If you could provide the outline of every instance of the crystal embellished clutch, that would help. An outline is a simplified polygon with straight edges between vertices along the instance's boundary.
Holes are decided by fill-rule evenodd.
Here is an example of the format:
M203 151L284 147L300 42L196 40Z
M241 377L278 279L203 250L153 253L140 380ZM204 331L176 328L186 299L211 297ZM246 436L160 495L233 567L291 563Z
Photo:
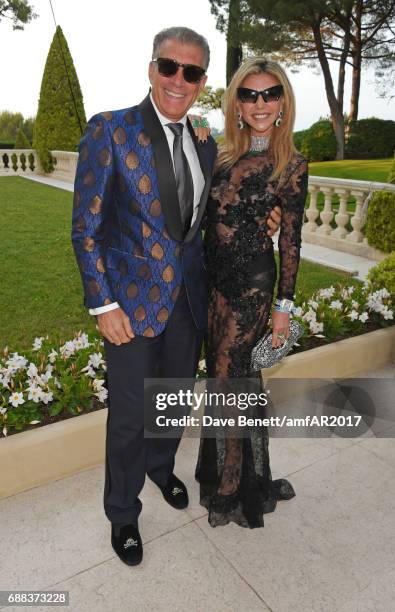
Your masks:
M269 368L281 361L288 353L294 344L303 333L303 326L296 320L291 319L289 329L289 336L281 346L277 348L272 348L272 331L270 330L259 340L252 350L251 359L251 371L257 371L263 368Z

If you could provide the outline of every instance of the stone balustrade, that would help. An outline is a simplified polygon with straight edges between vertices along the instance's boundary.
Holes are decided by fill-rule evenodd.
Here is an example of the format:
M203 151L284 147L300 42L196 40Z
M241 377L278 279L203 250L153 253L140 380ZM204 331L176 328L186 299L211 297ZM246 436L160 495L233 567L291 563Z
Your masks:
M395 192L395 185L384 183L345 179L310 176L308 188L310 196L310 201L305 212L306 219L302 231L303 241L378 260L383 259L383 254L368 245L362 231L366 221L364 203L369 194L378 190L382 190ZM23 175L34 174L45 175L41 169L37 155L34 150L0 150L0 175ZM78 156L77 152L53 151L53 155L57 161L54 172L47 176L52 178L73 183L77 164ZM324 202L322 211L318 206L318 195L323 194ZM355 210L348 207L348 201L351 196L355 201Z
M379 260L383 258L382 254L368 245L367 241L363 234L362 229L366 222L366 212L364 204L369 195L375 191L392 191L395 195L395 185L384 183L357 180L309 176L309 187L310 201L305 211L306 221L303 226L302 233L304 241L337 250ZM323 210L319 209L317 202L320 192L324 197ZM350 198L355 199L355 209L353 210L347 205ZM349 222L352 229L348 227Z
M37 153L32 149L0 149L0 175L28 175L40 173L41 168Z

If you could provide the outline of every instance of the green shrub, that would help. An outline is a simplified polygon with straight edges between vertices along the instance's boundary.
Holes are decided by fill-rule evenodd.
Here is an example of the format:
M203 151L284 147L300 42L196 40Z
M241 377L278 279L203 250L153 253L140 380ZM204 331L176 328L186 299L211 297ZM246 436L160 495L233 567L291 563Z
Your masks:
M395 250L395 193L379 191L375 192L369 204L368 210L367 221L365 229L365 235L370 245L386 253L389 253Z
M393 298L395 298L395 252L393 252L377 265L370 270L368 274L368 279L379 289L386 288L390 293Z
M15 147L15 143L13 142L0 142L0 149L14 149Z
M394 152L394 157L388 180L389 183L395 184L395 150Z
M346 156L350 159L379 159L391 157L393 153L395 138L395 121L378 119L379 118L371 118L349 122L349 136L346 145Z
M297 150L301 151L302 146L304 138L308 131L309 130L299 130L301 131L294 132L293 136L294 140L294 144Z
M324 119L315 123L307 130L306 130L301 142L300 147L297 146L302 154L310 161L329 161L335 159L336 153L336 140L331 121Z
M71 55L65 38L60 27L58 26L49 50L43 76L40 93L38 111L34 126L33 148L37 150L44 172L51 172L54 166L50 153L51 150L76 151L81 137L81 132L70 88L70 84L72 89L81 124L82 130L86 127L86 120L81 89ZM67 64L68 77L66 73L64 62ZM63 56L60 49L60 44L63 50Z
M22 128L19 128L16 136L15 145L15 149L31 149L31 144L28 139Z

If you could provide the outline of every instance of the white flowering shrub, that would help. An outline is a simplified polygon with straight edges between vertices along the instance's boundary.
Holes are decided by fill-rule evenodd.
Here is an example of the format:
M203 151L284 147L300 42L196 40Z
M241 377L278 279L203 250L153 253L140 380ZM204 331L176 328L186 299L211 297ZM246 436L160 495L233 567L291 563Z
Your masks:
M5 349L3 356L0 360L0 435L6 436L9 430L20 431L30 425L39 424L49 416L64 414L76 415L91 410L93 399L104 406L108 393L105 384L106 367L102 352L103 342L98 336L89 341L87 334L80 332L74 338L55 349L47 337L36 338L30 351L25 351L23 355ZM308 300L298 304L295 317L303 323L304 333L297 343L303 347L313 337L329 342L393 324L393 303L388 289L366 282L350 286L338 285L319 290ZM198 377L205 377L205 359L199 362Z
M6 436L8 431L12 429L19 431L30 425L40 424L47 416L54 417L62 413L76 415L91 409L93 398L104 405L108 392L105 386L105 377L106 367L102 353L103 341L98 337L90 341L86 333L79 332L74 339L55 349L51 344L48 337L35 338L31 351L25 351L23 355L12 353L6 348L0 361L0 435Z
M346 286L341 284L318 290L309 300L299 304L295 316L303 323L305 330L299 342L302 347L310 337L316 337L331 342L345 336L359 335L370 328L384 327L393 324L393 305L390 293L386 288L377 288L369 282Z

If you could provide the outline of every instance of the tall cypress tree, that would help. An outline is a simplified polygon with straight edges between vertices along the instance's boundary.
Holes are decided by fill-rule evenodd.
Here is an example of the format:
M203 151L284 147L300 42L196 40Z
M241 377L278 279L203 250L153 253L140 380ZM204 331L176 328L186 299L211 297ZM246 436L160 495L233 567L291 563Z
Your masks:
M37 115L35 123L33 147L37 150L43 169L47 172L52 171L54 166L49 152L53 150L76 151L81 137L81 128L84 129L86 124L86 117L83 102L83 98L77 75L67 43L60 26L58 26L50 47L45 66L42 81Z

